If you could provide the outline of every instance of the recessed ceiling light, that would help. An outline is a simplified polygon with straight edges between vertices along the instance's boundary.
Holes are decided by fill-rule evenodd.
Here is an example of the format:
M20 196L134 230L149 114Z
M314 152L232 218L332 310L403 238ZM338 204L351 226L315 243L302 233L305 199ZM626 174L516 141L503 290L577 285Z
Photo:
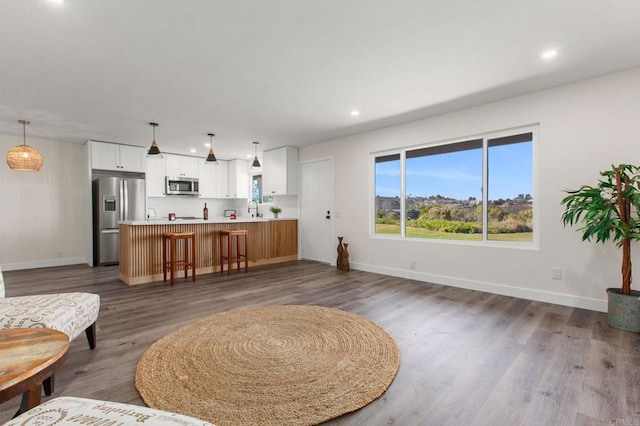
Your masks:
M360 112L357 110L352 110L351 113L352 116L359 116Z
M558 50L556 49L550 49L545 51L541 54L541 58L545 60L548 60L553 58L557 56L558 54Z
M66 3L66 0L48 0L52 3L57 4L62 4Z
M192 148L191 150L190 148L190 152L192 153L196 153L197 151L197 150Z

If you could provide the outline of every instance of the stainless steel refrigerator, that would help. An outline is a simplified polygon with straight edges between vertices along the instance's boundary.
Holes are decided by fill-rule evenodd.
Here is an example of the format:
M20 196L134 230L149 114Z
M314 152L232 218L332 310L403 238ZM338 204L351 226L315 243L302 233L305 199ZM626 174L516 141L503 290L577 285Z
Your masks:
M93 180L94 226L94 265L106 265L119 263L119 221L126 221L145 220L145 180L140 178L116 177L99 177Z

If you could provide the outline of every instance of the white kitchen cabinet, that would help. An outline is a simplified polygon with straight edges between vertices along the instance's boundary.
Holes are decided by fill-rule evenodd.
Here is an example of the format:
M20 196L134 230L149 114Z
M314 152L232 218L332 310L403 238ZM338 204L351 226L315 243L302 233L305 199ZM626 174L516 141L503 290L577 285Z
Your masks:
M283 147L272 150L263 152L263 170L262 174L263 184L263 195L296 195L298 188L298 149L294 147Z
M202 161L198 161L198 166L199 174L198 172L199 186L199 196L202 198L216 198L216 165L217 161L214 163L205 163L204 159L200 160Z
M171 154L164 154L165 160L165 164L166 176L175 177L187 177L194 178L198 176L198 162L200 159L193 157Z
M215 170L215 198L229 198L228 169L228 161L221 160L217 160L214 166Z
M91 147L92 169L131 172L146 172L146 150L141 147L132 146L101 142L91 141Z
M229 179L229 198L249 198L249 162L246 160L237 160L239 159L229 161L228 173Z
M147 158L147 169L145 177L146 191L146 197L163 197L166 195L165 190L165 159L162 157L158 158Z

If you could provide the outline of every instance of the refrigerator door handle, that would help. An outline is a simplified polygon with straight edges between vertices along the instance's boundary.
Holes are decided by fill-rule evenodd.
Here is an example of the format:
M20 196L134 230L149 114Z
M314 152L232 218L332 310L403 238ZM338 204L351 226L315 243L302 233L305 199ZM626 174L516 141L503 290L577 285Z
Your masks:
M118 219L116 220L121 221L122 219L122 212L124 207L123 200L123 186L122 181L118 181L117 192L118 190L118 197L119 205L117 211L118 209Z
M122 211L122 220L127 220L127 219L129 215L128 201L129 197L128 190L128 182L127 180L123 180L123 188L124 190L123 195L124 203L124 207Z
M119 229L104 229L99 231L103 234L115 234L119 233Z

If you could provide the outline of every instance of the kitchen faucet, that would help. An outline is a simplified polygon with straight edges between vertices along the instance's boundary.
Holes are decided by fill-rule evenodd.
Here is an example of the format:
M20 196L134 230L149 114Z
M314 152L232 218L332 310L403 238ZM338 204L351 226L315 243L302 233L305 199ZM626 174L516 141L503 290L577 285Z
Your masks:
M259 204L257 200L252 200L249 204L248 209L248 213L250 213L252 208L252 204L256 203L255 204L255 208L256 212L255 213L255 217L257 218L261 217L259 211Z

